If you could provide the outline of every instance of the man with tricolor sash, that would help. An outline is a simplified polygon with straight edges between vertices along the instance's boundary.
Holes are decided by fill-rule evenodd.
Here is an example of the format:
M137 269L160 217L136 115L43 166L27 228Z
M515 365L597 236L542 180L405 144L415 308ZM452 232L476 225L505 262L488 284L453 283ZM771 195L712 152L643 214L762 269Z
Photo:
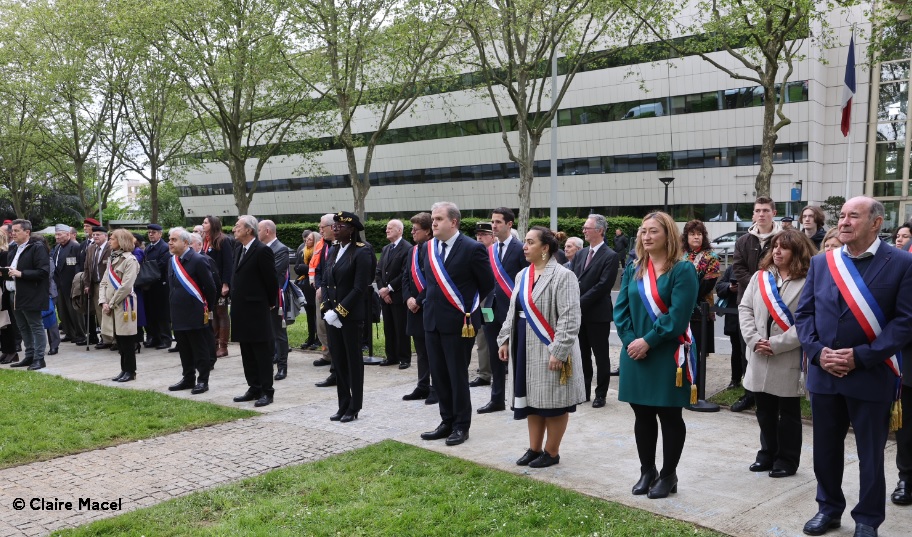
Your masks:
M420 436L426 440L446 439L446 445L460 445L468 439L471 420L471 404L468 371L474 338L481 321L479 302L480 296L487 296L493 288L494 282L487 253L481 244L459 233L460 211L452 202L438 202L431 207L433 239L428 242L422 269L427 282L426 297L423 304L426 341L431 372L439 399L441 422L435 430L424 433Z
M901 384L901 351L912 339L912 255L889 246L878 238L884 218L884 206L873 198L855 197L846 202L840 212L838 238L845 246L813 259L796 313L796 327L806 356L807 386L813 411L814 469L818 484L817 491L818 513L804 526L804 533L817 536L839 527L846 502L842 488L845 438L850 424L854 430L859 462L860 486L858 503L850 513L856 523L855 536L876 537L878 527L885 519L886 488L884 470L884 451L889 430L901 426L901 408L897 402Z

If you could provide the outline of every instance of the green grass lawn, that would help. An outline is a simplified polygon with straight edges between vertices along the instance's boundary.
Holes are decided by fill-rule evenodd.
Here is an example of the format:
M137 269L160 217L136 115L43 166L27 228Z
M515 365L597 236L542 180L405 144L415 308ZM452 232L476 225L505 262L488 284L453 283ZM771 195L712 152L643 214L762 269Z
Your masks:
M211 404L173 398L156 392L114 388L70 380L56 376L22 371L0 370L0 452L0 468L48 459L64 455L256 415L254 412L223 407Z
M297 318L295 323L287 326L290 349L299 349L301 344L306 340L308 335L306 315L302 312ZM372 325L371 331L373 336L373 356L378 356L385 357L385 338L383 330L383 322Z
M724 406L729 407L737 401L740 397L744 395L744 389L740 387L737 388L727 389L717 393L709 398L709 401ZM802 418L809 420L811 419L811 410L810 403L805 397L801 397L801 408Z
M71 530L60 531L54 535L93 536L261 535L265 536L338 535L430 536L489 535L518 536L543 535L565 536L584 535L669 537L676 536L717 536L722 534L682 522L587 496L537 481L392 441L385 442L309 464L282 469L230 485L190 495Z

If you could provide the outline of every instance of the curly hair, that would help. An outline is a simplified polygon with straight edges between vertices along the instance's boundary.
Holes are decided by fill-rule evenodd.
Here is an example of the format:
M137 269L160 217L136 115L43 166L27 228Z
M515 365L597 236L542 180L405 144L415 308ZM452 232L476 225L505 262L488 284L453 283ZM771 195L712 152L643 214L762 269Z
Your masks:
M778 233L771 238L768 250L759 264L759 269L766 270L773 265L773 251L777 245L792 252L791 260L788 269L790 279L797 279L804 278L808 272L811 258L816 251L816 247L804 233L795 229L787 229Z
M706 250L710 249L710 243L707 229L702 221L695 219L686 223L684 226L681 237L683 250L687 252L691 251L688 240L690 233L700 233L702 236L702 241L700 250Z

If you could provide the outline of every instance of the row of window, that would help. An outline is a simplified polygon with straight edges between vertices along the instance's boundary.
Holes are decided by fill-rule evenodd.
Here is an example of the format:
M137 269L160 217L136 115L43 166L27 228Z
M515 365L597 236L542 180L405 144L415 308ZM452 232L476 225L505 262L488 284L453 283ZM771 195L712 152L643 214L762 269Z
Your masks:
M558 163L558 176L598 174L621 173L760 165L760 146L713 148L681 151L560 159ZM370 173L371 186L382 186L484 180L495 180L519 177L519 166L513 162L493 164L415 169ZM317 176L259 181L257 192L280 192L351 187L348 175ZM774 160L777 164L808 161L808 142L775 145ZM229 182L220 184L185 186L179 187L181 196L187 197L232 194L233 188ZM535 161L534 174L538 177L550 176L550 160Z

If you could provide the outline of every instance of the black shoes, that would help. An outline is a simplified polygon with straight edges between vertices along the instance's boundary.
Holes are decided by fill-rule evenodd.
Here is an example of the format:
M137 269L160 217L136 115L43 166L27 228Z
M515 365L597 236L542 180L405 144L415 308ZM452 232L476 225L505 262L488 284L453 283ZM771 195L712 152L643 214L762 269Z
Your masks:
M112 346L110 343L100 342L93 347L96 349L107 349L111 347Z
M325 380L314 384L318 387L331 387L337 385L336 377L334 375L331 375Z
M647 497L650 499L666 498L670 493L676 493L677 491L678 479L675 473L665 477L659 477L655 484L651 487L647 493Z
M733 380L727 385L726 390L730 389L734 389L740 387L741 385L740 381L735 381Z
M860 523L856 523L854 534L854 537L877 537L877 529L871 526L864 524Z
M632 495L642 495L647 493L657 480L658 476L658 472L655 466L647 471L642 472L640 478L637 483L632 487Z
M247 402L257 400L260 396L249 390L244 394L233 398L233 402Z
M11 354L5 353L0 356L0 364L10 364L15 362L19 360L18 354L14 353Z
M774 468L768 473L769 477L774 478L782 478L792 476L796 474L796 470L791 470L779 468Z
M42 369L46 367L45 361L42 359L38 359L40 360L34 360L33 362L27 369L31 371L38 370Z
M545 449L540 456L534 460L530 462L528 466L531 468L542 468L549 467L560 463L560 454L552 457Z
M505 410L505 403L501 401L501 402L490 401L485 405L476 410L478 414L483 414L496 412Z
M767 463L753 462L749 467L750 472L765 472L770 471L773 467L773 463Z
M398 362L391 360L387 358L387 359L382 360L378 365L383 366L391 366L398 365Z
M58 354L59 350L58 348L51 348L47 353L47 355L54 355Z
M891 496L892 503L903 506L912 504L912 483L905 480L900 480Z
M318 367L331 365L331 362L321 357L320 359L314 360L313 365Z
M32 365L33 363L33 359L31 358L25 358L21 360L10 364L10 367L18 368L19 367L28 367Z
M84 339L79 339L81 340L76 340L72 341L73 344L77 346L82 346L87 345L87 341Z
M469 384L470 387L488 386L491 384L491 380L486 380L480 377L476 377L476 378L472 380Z
M543 452L535 451L531 449L528 449L523 456L519 458L515 463L519 466L528 466L531 462L535 460L542 455Z
M417 388L409 394L403 396L402 399L406 401L409 401L425 399L429 396L429 392L421 390Z
M261 407L269 405L273 403L273 395L264 395L258 399L254 404L255 407Z
M339 421L342 423L347 423L353 421L358 418L358 413L356 412L347 411L341 418Z
M819 512L815 516L806 523L803 528L803 532L808 535L817 536L822 535L829 531L829 530L838 528L842 525L840 519L831 517Z
M454 446L462 444L469 438L469 431L457 428L452 430L451 434L447 438L445 442L446 446Z
M399 363L398 369L403 370L407 369L409 368L411 364L407 362L403 362Z
M595 408L601 408L605 406L606 404L606 398L604 397L596 396L593 401L592 403L592 407Z
M345 414L341 409L334 414L329 417L330 421L340 421L343 416Z
M171 343L160 343L154 346L155 349L160 350L169 349L171 345L169 344Z
M731 406L730 410L733 412L740 412L754 407L755 403L754 397L751 395L745 395L740 398Z
M277 368L277 372L274 377L274 380L278 381L281 380L285 379L287 376L287 367L285 366L280 366Z
M423 440L437 440L449 437L452 432L451 426L445 423L441 422L435 430L423 433L420 435Z
M434 405L439 403L439 397L436 391L432 391L429 395L425 401L426 406L427 405Z
M179 348L176 346L172 347L168 346L168 351L166 352L173 353L177 353L179 352ZM163 348L161 347L155 347L158 349Z
M195 395L204 393L209 390L208 383L200 382L195 385L191 390L191 394Z
M134 372L125 372L121 377L117 379L117 382L127 382L132 381L136 379L136 373Z
M195 386L195 382L193 380L183 379L181 381L168 387L168 391L178 391L191 389Z
M115 382L119 382L122 377L127 374L126 372L122 371L121 371L119 375L111 379L111 381Z

